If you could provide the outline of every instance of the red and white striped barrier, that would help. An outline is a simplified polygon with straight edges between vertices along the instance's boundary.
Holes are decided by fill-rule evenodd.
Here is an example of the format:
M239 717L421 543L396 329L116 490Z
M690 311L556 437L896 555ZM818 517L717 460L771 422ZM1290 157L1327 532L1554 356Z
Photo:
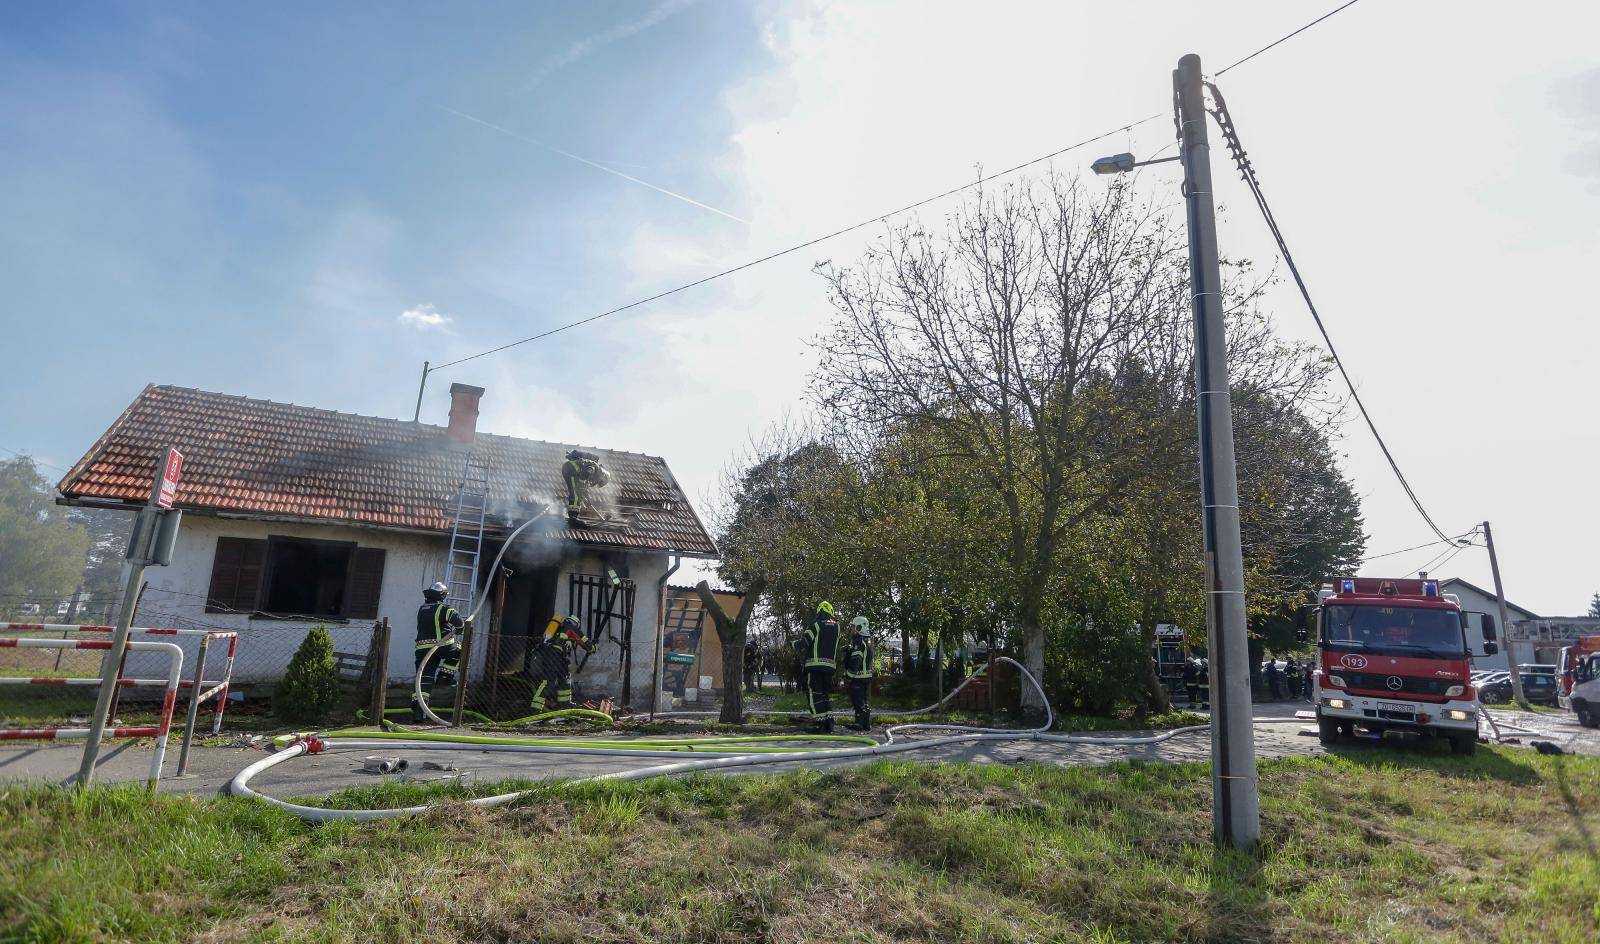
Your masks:
M0 630L14 631L73 632L113 633L116 627L105 625L83 624L57 624L0 622ZM221 637L237 637L237 631L172 628L132 627L129 632L156 635L171 635Z
M238 643L238 631L150 627L132 627L130 633L203 637L196 668L197 672L203 671L206 653L210 640L226 638L230 643L220 683L203 683L214 686L191 700L191 716L195 714L199 705L213 697L217 698L212 729L213 736L220 734ZM61 624L0 622L0 631L112 633L116 630L114 626L93 624ZM184 773L188 741L192 736L192 717L191 724L185 735L185 746L180 763L179 777ZM193 688L196 682L184 681L182 687ZM48 685L57 683L50 681L37 681L32 684ZM93 684L99 680L91 680L86 684ZM3 679L0 684L8 684Z
M159 722L154 726L121 727L108 729L111 737L155 737L155 746L149 780L150 786L154 789L160 778L179 686L183 657L182 649L174 642L128 641L128 650L166 653L169 657L169 665ZM0 648L95 650L109 650L111 641L20 638L0 638ZM88 737L91 728L54 728L0 729L0 740L66 739ZM65 684L69 681L62 679L51 682ZM89 679L89 683L98 683L100 679ZM6 624L7 628L18 624Z

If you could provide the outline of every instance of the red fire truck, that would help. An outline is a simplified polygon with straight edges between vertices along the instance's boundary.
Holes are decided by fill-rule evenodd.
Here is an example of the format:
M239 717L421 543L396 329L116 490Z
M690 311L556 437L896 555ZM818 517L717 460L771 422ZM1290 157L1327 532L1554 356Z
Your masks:
M1453 595L1442 595L1436 580L1345 577L1323 586L1315 609L1319 667L1314 675L1314 699L1321 743L1327 746L1355 736L1359 728L1380 736L1392 732L1449 739L1453 753L1472 754L1477 744L1479 705L1470 677L1472 656L1466 632L1468 618ZM1471 614L1481 620L1484 656L1498 652L1494 622L1488 614Z

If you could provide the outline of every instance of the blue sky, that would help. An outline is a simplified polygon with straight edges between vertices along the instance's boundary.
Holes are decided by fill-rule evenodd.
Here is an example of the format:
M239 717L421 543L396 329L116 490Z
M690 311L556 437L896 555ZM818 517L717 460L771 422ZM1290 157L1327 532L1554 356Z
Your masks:
M773 0L305 5L10 3L0 12L0 278L18 360L0 375L0 446L70 465L146 382L170 383L377 415L410 417L421 360L445 361L610 308L923 197L1167 107L1171 65L1195 50L1215 69L1331 9L1334 0L1108 3ZM1590 276L1600 243L1600 7L1574 0L1515 10L1488 1L1436 6L1366 0L1221 80L1269 197L1357 381L1412 481L1447 530L1493 520L1511 598L1546 615L1579 612L1600 582L1589 535L1600 531L1600 504L1591 499L1600 452L1592 362L1600 337ZM434 374L422 416L440 422L450 381L485 385L483 429L664 455L697 500L745 439L799 403L829 311L813 262L852 259L883 229L874 227L598 324ZM1342 445L1366 509L1375 553L1428 539L1361 429L1349 427ZM1224 248L1270 267L1275 253L1236 178L1217 167ZM1172 142L1170 125L1158 120L1090 150L1154 152ZM1315 331L1288 285L1270 296L1282 332L1309 340ZM1488 582L1482 551L1469 551L1440 573ZM715 208L716 213L555 152L565 151ZM1425 565L1433 550L1375 564L1396 574ZM1153 168L1138 185L1171 198L1174 179ZM1074 172L1096 154L1072 152L1056 166ZM949 202L919 212L937 226Z

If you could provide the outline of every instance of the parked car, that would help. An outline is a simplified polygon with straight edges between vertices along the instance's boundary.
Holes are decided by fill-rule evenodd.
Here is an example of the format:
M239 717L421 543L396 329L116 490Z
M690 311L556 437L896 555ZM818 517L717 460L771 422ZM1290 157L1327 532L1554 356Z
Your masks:
M1524 694L1530 703L1541 705L1556 706L1557 702L1556 678L1554 674L1522 672L1521 677ZM1480 686L1479 691L1479 700L1486 704L1506 704L1512 701L1512 689L1509 673L1503 673L1504 677Z

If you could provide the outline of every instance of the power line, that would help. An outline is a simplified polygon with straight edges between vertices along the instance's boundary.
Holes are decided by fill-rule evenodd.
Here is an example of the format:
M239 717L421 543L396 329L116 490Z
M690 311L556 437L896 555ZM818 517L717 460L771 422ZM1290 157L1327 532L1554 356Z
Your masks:
M1330 337L1257 180L1253 167L1243 147L1222 95L1216 85L1207 83L1216 102L1215 115L1240 173L1252 194L1287 266L1292 275L1336 366L1371 433L1409 500L1430 529L1445 543L1452 540L1435 522L1400 469L1389 448L1376 426Z
M1125 124L993 174L983 175L970 182L822 235L616 308L475 354L431 367L430 372L453 366L551 336L691 289L863 228L1038 164L1164 116L1165 112L1158 112L1129 124Z
M1459 545L1452 549L1441 560L1431 563L1423 568L1419 568L1419 572L1434 571L1444 567L1460 553L1473 545L1469 543Z
M1453 544L1457 541L1476 532L1469 531L1450 539L1439 540L1439 539L1414 546L1370 556L1362 559L1361 564L1376 560L1430 548L1440 544L1449 543Z
M1349 0L1347 2L1275 41L1224 67L1214 74L1218 77L1282 43L1328 19L1358 2L1358 0Z
M561 333L700 286L863 228L1036 165L1116 134L1131 130L1167 114L1161 111L1085 139L993 174L981 175L973 181L788 247L627 304L471 355L426 368L423 378L435 371L457 365ZM1358 1L1350 0L1343 5L1260 48L1220 70L1218 75L1237 67L1318 24Z
M64 472L69 470L56 464L45 462L36 458L31 454L1 446L0 450L19 457L28 459L36 465L43 466L50 468L58 469Z

